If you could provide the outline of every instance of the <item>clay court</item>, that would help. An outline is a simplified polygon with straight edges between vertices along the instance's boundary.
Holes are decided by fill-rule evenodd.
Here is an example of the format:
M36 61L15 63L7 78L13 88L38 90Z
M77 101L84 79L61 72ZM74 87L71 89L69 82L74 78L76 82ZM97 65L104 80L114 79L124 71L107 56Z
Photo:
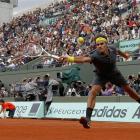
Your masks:
M92 128L90 129L84 129L78 122L78 121L55 120L47 120L27 119L1 119L0 122L0 140L135 140L140 139L140 123L123 123L103 122L92 122Z

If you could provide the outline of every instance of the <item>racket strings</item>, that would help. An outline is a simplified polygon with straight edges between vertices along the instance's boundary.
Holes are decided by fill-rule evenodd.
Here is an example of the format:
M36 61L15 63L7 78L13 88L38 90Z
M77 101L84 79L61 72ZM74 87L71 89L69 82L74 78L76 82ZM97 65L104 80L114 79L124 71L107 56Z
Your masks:
M32 57L38 56L42 54L42 48L38 45L32 44L30 44L26 46L25 51L25 55L30 56L34 56Z
M59 57L55 55L54 54L53 56L54 52L53 53L49 53L52 51L39 45L34 44L30 43L32 44L27 44L29 45L25 46L24 52L24 56L29 57L40 57L41 56L46 57L50 57L56 59L60 58Z

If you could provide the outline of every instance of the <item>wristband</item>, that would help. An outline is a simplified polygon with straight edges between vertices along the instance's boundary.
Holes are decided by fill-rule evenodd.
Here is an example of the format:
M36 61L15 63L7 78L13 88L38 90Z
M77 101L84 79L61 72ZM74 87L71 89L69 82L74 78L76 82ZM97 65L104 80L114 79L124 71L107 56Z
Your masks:
M74 60L75 58L71 56L70 56L68 57L67 58L67 62L74 63Z

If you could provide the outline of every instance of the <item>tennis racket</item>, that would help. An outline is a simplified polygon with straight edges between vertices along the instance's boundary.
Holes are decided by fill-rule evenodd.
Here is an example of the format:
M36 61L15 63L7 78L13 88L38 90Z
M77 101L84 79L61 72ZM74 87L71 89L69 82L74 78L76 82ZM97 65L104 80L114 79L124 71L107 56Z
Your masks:
M41 45L37 45L33 43L30 43L24 47L23 56L33 58L42 56L47 57L54 58L55 59L59 59L59 56L48 53L47 51L43 49Z

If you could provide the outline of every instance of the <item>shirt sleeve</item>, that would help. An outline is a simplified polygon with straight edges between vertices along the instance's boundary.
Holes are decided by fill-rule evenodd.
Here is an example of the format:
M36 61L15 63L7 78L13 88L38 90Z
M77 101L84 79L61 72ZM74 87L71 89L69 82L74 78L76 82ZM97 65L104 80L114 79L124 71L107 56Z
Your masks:
M114 46L110 46L110 49L113 50L114 53L117 54L119 50L118 48Z
M89 56L91 57L91 63L93 63L96 57L96 53L94 49L93 53L92 51Z

